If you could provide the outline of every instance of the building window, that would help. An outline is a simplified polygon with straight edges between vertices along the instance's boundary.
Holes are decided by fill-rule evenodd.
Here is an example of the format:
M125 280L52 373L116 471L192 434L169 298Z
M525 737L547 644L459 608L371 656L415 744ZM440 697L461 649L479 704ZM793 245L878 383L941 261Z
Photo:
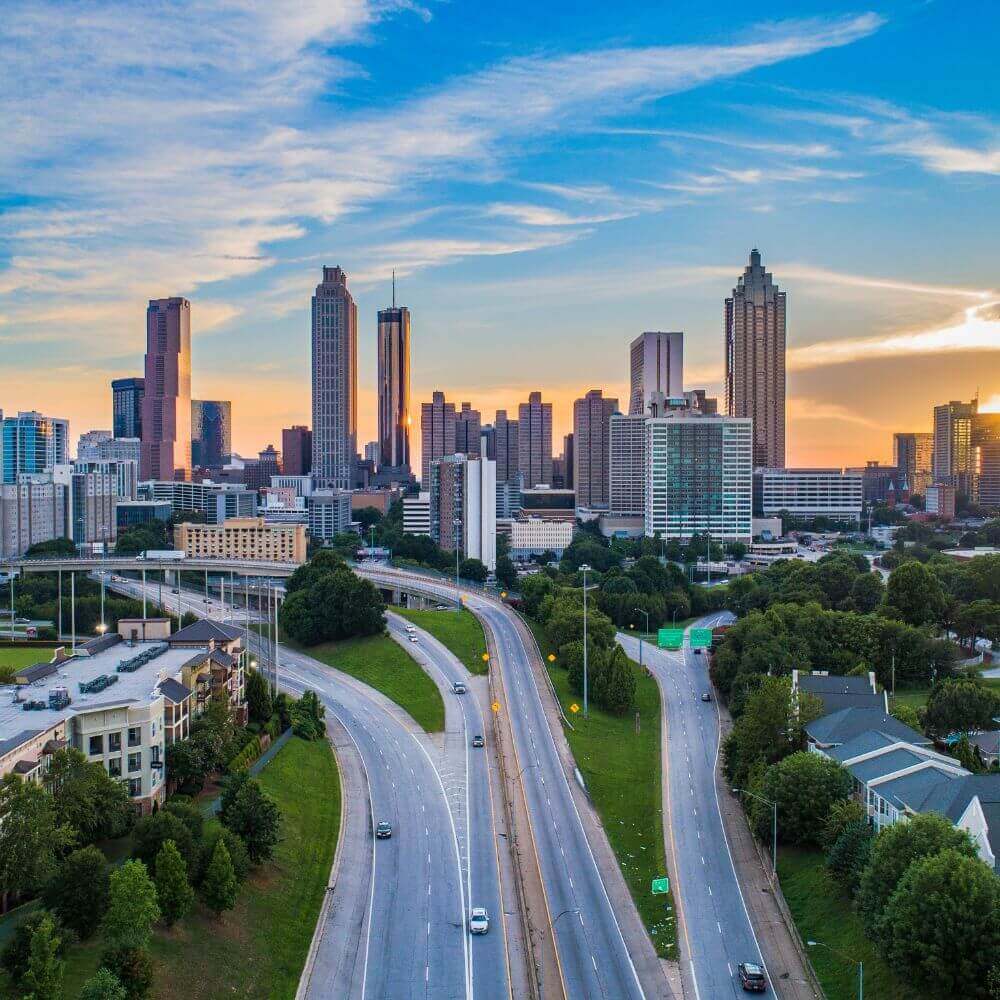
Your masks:
M104 750L103 749L104 744L103 739L103 735L89 737L89 755L93 756L103 754Z
M131 747L139 746L141 743L141 727L132 727L128 729L128 746Z
M122 738L120 732L108 733L108 752L120 752L122 747Z
M141 753L130 753L128 756L128 767L129 773L134 773L142 770L142 757Z
M108 772L110 777L115 778L119 778L122 773L122 761L120 756L116 758L113 758L108 761Z
M128 788L130 797L136 797L142 795L142 782L141 778L130 778L128 781Z

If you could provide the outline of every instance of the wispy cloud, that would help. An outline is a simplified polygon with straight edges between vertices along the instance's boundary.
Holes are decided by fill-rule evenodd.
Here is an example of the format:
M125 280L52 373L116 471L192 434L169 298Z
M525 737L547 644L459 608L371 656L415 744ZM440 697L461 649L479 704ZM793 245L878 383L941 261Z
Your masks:
M485 211L488 216L510 219L528 226L551 227L575 226L623 220L636 212L614 212L602 214L575 216L561 210L545 206L521 203L495 203L488 206Z

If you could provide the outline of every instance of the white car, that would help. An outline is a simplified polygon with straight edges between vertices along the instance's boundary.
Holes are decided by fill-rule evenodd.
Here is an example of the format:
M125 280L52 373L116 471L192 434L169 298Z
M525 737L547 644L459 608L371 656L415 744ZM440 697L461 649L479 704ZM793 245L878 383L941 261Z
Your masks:
M470 934L476 935L480 935L488 933L489 927L489 918L486 908L480 907L476 907L471 910L469 925Z
M412 643L416 643L419 641L417 636L413 634L409 634L409 639Z

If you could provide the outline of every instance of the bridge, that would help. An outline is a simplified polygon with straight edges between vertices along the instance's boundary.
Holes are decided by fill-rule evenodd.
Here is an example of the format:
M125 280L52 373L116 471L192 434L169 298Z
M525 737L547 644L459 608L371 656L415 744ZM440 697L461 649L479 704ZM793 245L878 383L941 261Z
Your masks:
M0 569L8 570L13 569L25 573L37 572L136 573L171 571L191 571L242 577L253 577L288 578L299 567L299 563L214 558L156 559L117 556L95 557L73 557L17 558L0 562Z

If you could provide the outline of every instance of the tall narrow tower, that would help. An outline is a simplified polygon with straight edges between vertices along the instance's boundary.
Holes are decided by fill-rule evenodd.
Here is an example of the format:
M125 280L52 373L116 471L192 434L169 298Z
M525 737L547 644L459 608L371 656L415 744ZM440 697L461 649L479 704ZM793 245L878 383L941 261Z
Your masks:
M783 468L785 464L786 334L786 293L779 290L762 264L759 250L752 249L749 262L730 297L725 300L725 355L727 412L730 416L753 419L753 467Z
M648 331L633 340L630 346L630 391L629 414L648 415L653 394L659 393L667 397L680 396L683 392L683 332Z
M519 471L524 478L524 486L529 489L539 484L552 485L552 404L542 402L541 392L530 392L528 402L519 404L518 430L519 458Z
M349 489L352 484L352 473L357 451L357 313L354 301L347 287L347 277L340 267L323 267L323 278L312 299L312 399L313 419L312 446L313 452L312 473L318 487Z
M410 314L407 307L395 305L395 283L393 279L393 305L378 312L377 362L378 368L378 435L380 467L410 470Z

